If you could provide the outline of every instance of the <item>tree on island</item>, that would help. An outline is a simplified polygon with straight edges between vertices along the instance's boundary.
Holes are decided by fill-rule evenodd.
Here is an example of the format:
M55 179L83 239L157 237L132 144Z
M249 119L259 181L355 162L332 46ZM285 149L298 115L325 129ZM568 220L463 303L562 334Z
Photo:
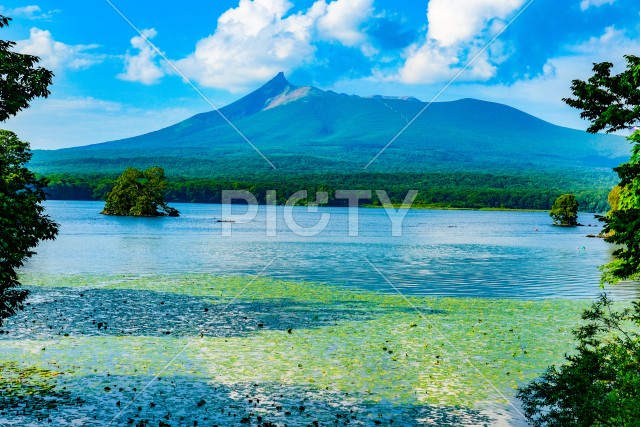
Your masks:
M578 344L575 353L567 356L565 365L549 367L541 378L518 390L518 395L528 421L534 426L637 426L640 412L640 301L634 301L631 306L618 311L606 296L602 297L582 314L583 324L574 331ZM568 104L582 110L581 116L592 121L589 132L595 133L601 130L610 132L631 127L640 121L640 58L626 55L627 69L620 74L611 76L612 63L594 64L594 76L587 81L574 80L572 88L575 99L565 99ZM640 131L636 130L628 139L633 143L631 160L614 169L621 179L619 189L612 194L612 211L600 220L605 222L606 241L617 244L619 248L614 251L615 260L603 267L602 283L614 284L622 280L640 280Z
M107 195L105 207L101 213L107 215L130 216L144 216L148 217L165 216L177 217L180 213L176 209L169 207L164 200L167 186L164 170L159 167L151 167L144 171L129 166L117 179L113 188Z
M32 250L40 241L54 239L58 231L57 226L44 212L44 208L41 204L45 199L45 181L39 179L25 167L32 155L28 143L20 140L15 133L5 130L0 130L0 327L4 320L23 308L23 304L29 292L21 288L17 271L27 259L36 253ZM51 83L53 75L50 71L36 66L40 58L9 51L16 43L0 39L0 121L4 121L29 106L29 102L36 97L46 97L50 94L48 87ZM0 15L0 28L7 26L11 19Z
M570 226L578 226L578 202L573 194L565 194L558 197L555 201L549 214L552 218L555 225Z

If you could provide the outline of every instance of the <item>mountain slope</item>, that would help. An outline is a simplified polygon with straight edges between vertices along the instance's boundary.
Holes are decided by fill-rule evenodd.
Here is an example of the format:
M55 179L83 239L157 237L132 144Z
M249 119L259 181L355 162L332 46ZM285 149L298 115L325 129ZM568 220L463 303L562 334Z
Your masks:
M471 99L434 103L375 161L369 170L378 172L481 171L508 173L512 171L607 170L623 161L628 154L628 146L622 137L607 135L594 135L553 125L508 106ZM284 173L352 173L360 170L427 105L413 98L359 97L292 85L281 73L259 89L220 110L223 114ZM128 165L142 167L156 164L164 167L169 174L188 176L232 176L271 171L270 167L223 118L217 111L197 115L175 125L150 133L122 140L56 151L36 151L31 165L37 172L110 173L119 171Z

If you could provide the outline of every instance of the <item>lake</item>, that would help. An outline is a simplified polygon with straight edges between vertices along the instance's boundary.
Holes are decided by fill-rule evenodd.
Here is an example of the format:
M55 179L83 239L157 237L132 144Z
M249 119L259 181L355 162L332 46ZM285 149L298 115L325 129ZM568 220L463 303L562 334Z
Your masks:
M546 212L515 212L408 210L400 236L394 236L391 221L384 209L319 208L316 213L299 206L291 210L259 208L253 222L217 222L240 216L247 206L177 205L181 218L123 218L98 215L103 203L49 201L46 205L48 214L61 225L57 241L42 243L20 274L31 295L25 308L0 329L0 424L20 426L130 426L299 426L338 425L361 426L526 426L515 395L517 387L538 377L548 365L560 363L574 344L572 333L582 310L601 293L598 266L610 260L612 247L601 239L585 237L601 230L593 214L580 214L580 222L594 227L553 227ZM622 305L639 295L638 284L623 284L606 290ZM329 220L325 228L314 236L302 236L301 229L316 225L323 217Z
M232 237L223 237L221 205L175 204L181 212L180 218L124 218L99 215L104 203L49 201L46 212L61 225L59 238L54 242L44 242L38 249L39 254L28 263L25 271L43 273L145 274L202 273L241 275L255 275L271 262L263 275L288 280L304 280L395 293L366 260L379 268L403 293L415 295L533 299L558 298L592 298L600 294L598 266L610 261L612 246L600 239L586 238L586 234L598 234L601 228L594 214L580 214L580 223L596 226L568 228L553 226L547 212L466 211L410 210L405 219L401 237L392 237L391 222L383 209L359 209L359 237L349 237L349 208L320 208L317 213L308 213L305 207L294 208L294 217L303 226L315 225L322 214L331 214L328 227L316 237L297 236L284 221L283 207L278 208L275 236L267 236L265 207L261 207L255 220L245 224L232 224ZM639 288L634 285L621 285L610 290L619 298L637 298ZM247 207L235 206L234 211L242 212Z

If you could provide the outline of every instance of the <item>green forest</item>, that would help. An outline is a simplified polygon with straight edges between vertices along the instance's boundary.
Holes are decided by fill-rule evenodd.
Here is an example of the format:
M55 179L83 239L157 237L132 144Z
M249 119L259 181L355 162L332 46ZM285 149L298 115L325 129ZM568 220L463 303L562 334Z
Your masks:
M499 174L472 172L406 173L304 174L282 174L262 173L248 174L233 179L223 175L206 178L176 177L168 176L167 202L220 203L222 190L246 190L254 194L260 203L265 203L267 190L276 190L278 204L284 204L292 193L307 189L309 202L315 201L317 191L329 192L328 206L346 206L347 200L335 199L335 190L371 190L372 199L361 204L375 206L381 205L374 190L385 190L394 204L401 204L409 190L418 190L418 195L414 203L415 207L475 209L510 209L549 210L558 196L572 192L578 199L581 211L601 213L609 210L607 195L616 183L614 174L589 171L582 173L553 174L530 172L515 172L511 174ZM44 177L48 180L47 192L50 199L67 200L103 200L114 185L117 175L86 175L52 174Z

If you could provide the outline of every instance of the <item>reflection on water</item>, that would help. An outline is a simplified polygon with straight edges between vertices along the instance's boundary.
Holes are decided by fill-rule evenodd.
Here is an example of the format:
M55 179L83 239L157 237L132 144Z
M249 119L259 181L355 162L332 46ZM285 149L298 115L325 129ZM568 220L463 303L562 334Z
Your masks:
M52 201L46 203L47 211L62 227L57 241L42 243L25 270L38 273L114 273L137 274L199 272L229 275L255 274L276 258L263 275L284 279L317 281L395 293L367 263L367 258L405 293L419 295L518 298L592 298L600 293L598 266L610 260L611 246L601 239L587 238L586 234L596 234L602 229L592 214L581 215L580 222L595 226L571 228L553 227L546 212L512 212L411 210L405 219L402 236L392 237L391 222L383 209L359 209L359 237L349 237L349 210L345 208L322 208L316 213L309 213L305 207L295 208L294 219L303 227L315 226L323 213L332 215L328 227L316 237L301 237L292 232L285 222L282 208L277 211L276 236L268 236L265 210L262 206L255 220L245 224L234 223L232 237L222 236L223 223L217 222L222 216L221 205L176 205L183 215L179 218L135 218L107 217L98 214L102 207L102 202L70 202ZM639 288L635 283L613 287L609 290L618 298L637 297ZM242 212L244 208L236 205L234 211Z

